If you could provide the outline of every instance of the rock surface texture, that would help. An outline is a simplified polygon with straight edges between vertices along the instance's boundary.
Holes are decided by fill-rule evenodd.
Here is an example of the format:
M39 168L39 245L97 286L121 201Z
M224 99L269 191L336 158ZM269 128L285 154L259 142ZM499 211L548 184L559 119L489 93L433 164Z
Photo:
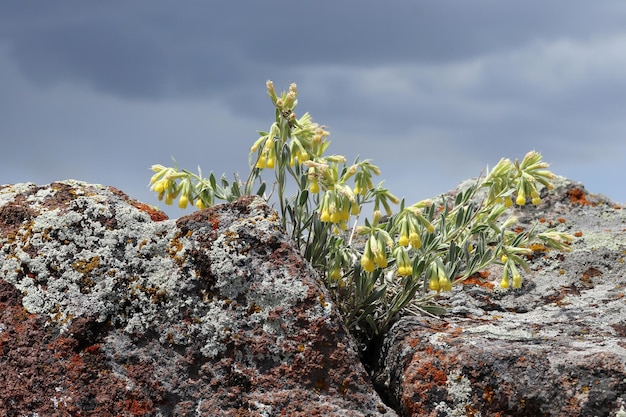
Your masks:
M445 317L401 317L384 338L366 373L354 344L317 276L281 231L277 215L260 199L249 197L173 220L115 189L71 180L40 186L31 183L0 186L0 370L0 416L439 416L599 416L626 417L626 211L605 197L588 194L582 185L559 177L555 190L544 194L541 206L517 208L518 231L549 227L575 235L571 253L559 253L535 244L522 289L503 291L498 286L502 271L494 266L437 299L450 310Z
M0 367L3 379L0 390L0 416L395 416L373 389L353 343L317 277L281 231L276 214L260 199L250 197L195 213L173 221L115 189L71 180L40 186L31 183L0 186ZM598 389L591 384L588 395Z
M440 319L405 317L397 322L384 340L373 371L373 380L401 416L609 416L626 417L626 239L626 210L604 197L589 195L581 184L559 178L556 189L544 195L541 206L518 208L519 232L524 231L535 225L540 228L550 227L576 235L569 253L557 253L539 245L533 247L534 253L529 262L532 271L525 274L522 289L505 291L498 288L502 270L495 267L470 280L438 300L449 309L450 314Z

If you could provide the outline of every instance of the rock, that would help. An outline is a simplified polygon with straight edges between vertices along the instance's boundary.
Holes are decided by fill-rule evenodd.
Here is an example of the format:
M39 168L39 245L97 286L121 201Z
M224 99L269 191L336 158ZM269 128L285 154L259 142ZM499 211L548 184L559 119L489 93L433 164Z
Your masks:
M3 379L0 395L0 415L7 416L357 416L397 415L380 401L359 358L354 344L315 273L281 231L277 215L261 199L248 197L186 216L175 221L111 188L71 180L40 186L31 183L0 186L0 367Z
M557 253L537 244L529 264L532 271L524 276L522 289L505 291L499 288L502 267L494 267L449 293L440 295L438 301L449 309L449 314L440 319L406 316L396 322L384 340L374 365L373 378L380 392L386 392L387 399L402 416L626 416L626 224L626 211L605 197L591 195L578 183L559 178L555 189L549 193L544 190L542 204L538 207L526 206L517 210L520 230L527 230L535 224L540 228L550 227L576 235L571 253Z

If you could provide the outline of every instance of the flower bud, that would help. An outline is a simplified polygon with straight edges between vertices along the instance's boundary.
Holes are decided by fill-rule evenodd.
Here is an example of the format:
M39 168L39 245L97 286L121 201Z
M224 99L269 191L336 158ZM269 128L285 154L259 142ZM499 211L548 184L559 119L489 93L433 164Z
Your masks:
M516 199L516 204L522 206L526 204L526 200L525 195L523 190L520 190Z
M503 277L500 283L500 287L504 289L508 289L509 287L509 281L508 277Z
M274 103L276 102L276 94L273 82L271 80L267 80L266 82L266 86L268 94Z
M509 271L507 267L505 267L503 271L503 274L502 279L500 283L500 287L504 289L508 289L510 284L509 283Z

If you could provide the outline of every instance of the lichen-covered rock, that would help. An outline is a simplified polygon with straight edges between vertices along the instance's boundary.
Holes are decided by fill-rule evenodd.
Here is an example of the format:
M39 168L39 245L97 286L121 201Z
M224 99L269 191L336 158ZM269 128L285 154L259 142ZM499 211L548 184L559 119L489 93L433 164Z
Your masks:
M336 416L394 416L373 390L353 344L333 306L311 267L306 263L280 229L276 214L260 199L252 197L207 209L174 221L114 189L75 181L64 181L41 186L30 183L0 186L0 367L3 379L0 391L0 415L7 416Z
M532 271L524 276L522 289L503 291L498 286L502 268L494 267L467 281L465 285L439 297L439 301L449 308L449 314L441 319L405 317L395 324L385 339L373 375L380 391L385 391L400 414L407 416L569 416L611 416L626 417L626 230L626 210L604 197L589 195L581 184L559 178L555 189L549 193L544 192L540 207L527 206L517 210L520 234L534 225L540 228L550 227L576 236L570 253L557 253L539 245L532 246L534 253L529 262Z

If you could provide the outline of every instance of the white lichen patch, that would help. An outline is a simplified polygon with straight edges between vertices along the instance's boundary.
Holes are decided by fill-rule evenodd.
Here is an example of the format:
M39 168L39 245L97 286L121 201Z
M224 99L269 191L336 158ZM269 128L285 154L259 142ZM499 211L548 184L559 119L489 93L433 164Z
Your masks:
M148 326L151 320L140 317L156 313L153 295L145 290L164 291L174 298L180 287L176 277L166 274L174 265L173 259L165 256L165 244L175 228L173 222L152 223L148 215L121 201L115 205L115 214L108 200L117 198L103 188L95 187L99 194L82 192L86 185L75 181L70 181L76 196L70 203L71 210L49 209L44 208L45 199L54 197L54 188L44 188L30 195L31 207L40 214L17 230L13 245L4 241L0 250L0 276L23 292L23 305L29 312L49 315L52 319L69 325L71 319L83 316L93 317L97 320L127 321L132 330ZM32 186L17 185L7 189L0 190L0 201L7 203L13 201L17 193L28 191ZM162 256L145 257L137 256L142 250ZM144 236L156 236L161 238L144 243ZM117 228L107 227L104 223L109 220L117 224ZM133 294L132 287L142 289Z
M211 273L215 279L214 288L219 295L221 301L213 300L203 307L202 321L197 330L206 342L201 350L205 356L212 357L222 352L225 347L225 342L242 330L258 327L279 340L288 330L294 318L281 317L281 324L268 319L268 314L278 308L289 312L300 301L306 297L309 288L293 275L289 265L273 262L269 259L268 254L252 253L251 241L257 239L285 239L283 235L278 234L279 227L277 221L267 217L266 211L253 203L249 207L252 213L241 219L233 219L232 224L212 241L208 252L211 268ZM279 362L287 359L287 354L275 345L273 360ZM246 305L237 305L237 300L245 300ZM255 360L250 357L248 361Z
M0 276L23 293L23 305L29 312L46 315L66 331L78 317L111 323L118 338L121 333L130 337L155 332L160 344L199 345L201 353L211 359L225 351L231 341L262 328L271 342L263 353L243 352L249 362L265 358L280 363L290 360L292 314L276 319L276 311L290 311L311 292L299 276L315 274L312 268L302 260L303 270L298 270L286 260L272 259L272 247L282 247L287 257L293 249L284 234L280 233L280 223L261 200L252 201L245 216L236 211L222 213L214 224L184 232L171 220L153 222L148 215L105 187L89 185L72 180L58 186L17 185L0 190L0 201L10 205L20 193L27 193L29 216L10 239L0 240ZM320 303L312 317L330 316L329 303ZM216 234L208 244L204 233ZM218 231L215 226L224 224Z
M511 327L503 325L487 324L472 327L468 327L463 330L464 332L478 334L488 337L497 339L516 340L528 340L533 338L532 332L523 329Z
M447 375L447 390L450 400L441 402L434 408L447 417L463 417L467 415L467 406L470 405L470 401L472 392L471 383L469 379L459 372L453 371ZM478 413L473 416L479 417L481 413Z

